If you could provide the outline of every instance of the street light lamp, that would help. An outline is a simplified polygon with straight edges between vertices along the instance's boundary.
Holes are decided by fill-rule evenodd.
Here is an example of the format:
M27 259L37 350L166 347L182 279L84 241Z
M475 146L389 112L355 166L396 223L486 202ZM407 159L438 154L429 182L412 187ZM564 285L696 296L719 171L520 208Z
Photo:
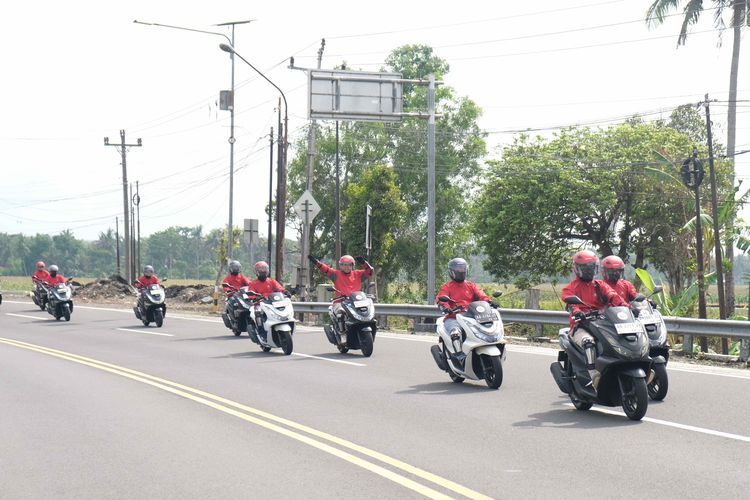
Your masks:
M284 258L283 254L285 225L286 188L287 162L288 132L288 107L287 100L283 91L259 70L236 51L233 46L222 43L220 46L221 50L237 56L270 84L279 91L284 102L284 124L283 157L281 166L279 173L277 200L276 263L276 280L283 280L283 264Z
M227 251L227 259L231 261L233 253L233 185L234 163L234 145L236 141L234 134L234 109L235 77L234 58L232 53L231 62L231 106L229 107L230 113L230 136L228 140L230 147L230 165L229 188L229 209L227 230L228 234ZM217 24L214 26L232 26L231 39L222 33L157 23L150 23L133 20L134 23L152 26L162 27L215 35L224 37L233 47L234 43L235 25L249 23L255 20L249 20L229 22Z

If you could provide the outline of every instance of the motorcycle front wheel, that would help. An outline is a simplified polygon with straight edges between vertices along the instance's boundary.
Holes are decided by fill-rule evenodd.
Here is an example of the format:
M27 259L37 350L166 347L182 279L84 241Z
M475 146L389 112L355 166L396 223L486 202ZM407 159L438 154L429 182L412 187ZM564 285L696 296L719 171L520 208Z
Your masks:
M71 315L71 311L69 306L67 303L62 305L62 313L65 320L66 321L70 321Z
M154 309L153 313L154 321L157 327L162 327L164 318L163 316L163 312L161 309L157 308L158 309Z
M668 390L668 380L666 364L654 364L654 377L650 384L648 384L648 395L652 400L661 401L666 397Z
M485 367L485 381L488 387L492 389L499 389L502 383L503 379L503 375L502 364L499 356L488 356L491 363L491 367L489 370Z
M290 355L293 350L293 340L291 334L288 332L278 332L279 343L285 355Z
M373 341L372 332L368 331L359 331L359 339L362 353L364 357L370 357L373 352Z
M455 374L451 371L449 372L449 376L454 383L460 383L464 382L465 378L462 377Z
M627 417L631 420L641 420L646 413L648 406L648 391L645 379L641 378L622 377L621 383L622 383L621 395L622 407Z
M585 411L590 410L594 403L580 400L571 393L569 396L572 403L577 410L581 411Z

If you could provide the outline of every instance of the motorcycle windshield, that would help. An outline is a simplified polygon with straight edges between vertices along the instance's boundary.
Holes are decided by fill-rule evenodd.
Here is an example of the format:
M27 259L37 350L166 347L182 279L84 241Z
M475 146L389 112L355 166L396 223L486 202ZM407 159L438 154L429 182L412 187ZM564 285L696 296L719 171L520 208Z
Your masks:
M267 298L267 302L272 304L276 302L284 301L286 297L280 292L274 292L270 294L269 294Z
M352 304L354 308L365 308L370 306L372 301L367 296L364 292L360 291L355 291L349 295L348 299Z
M464 315L465 317L474 318L479 323L490 323L496 321L496 316L494 311L486 301L475 301L470 303Z

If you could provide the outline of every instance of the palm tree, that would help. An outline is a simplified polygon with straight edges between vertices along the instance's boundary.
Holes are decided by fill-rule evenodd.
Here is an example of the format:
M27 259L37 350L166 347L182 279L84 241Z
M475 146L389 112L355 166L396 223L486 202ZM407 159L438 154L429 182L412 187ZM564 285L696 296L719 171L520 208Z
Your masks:
M716 27L722 30L726 27L722 17L728 11L732 11L731 22L733 34L732 59L731 59L727 122L727 156L733 163L735 151L737 87L741 33L742 27L750 24L748 13L750 9L750 0L712 0L713 8L704 8L704 0L655 0L648 10L646 20L650 26L659 26L672 10L677 10L683 5L683 19L677 45L682 45L686 43L689 27L697 23L702 13L710 10L714 11L714 23ZM733 272L731 266L726 274L726 298L727 310L733 315L735 303L735 292ZM734 244L727 244L725 254L730 263L734 260ZM734 183L734 169L732 169L732 183ZM728 225L733 226L733 216Z

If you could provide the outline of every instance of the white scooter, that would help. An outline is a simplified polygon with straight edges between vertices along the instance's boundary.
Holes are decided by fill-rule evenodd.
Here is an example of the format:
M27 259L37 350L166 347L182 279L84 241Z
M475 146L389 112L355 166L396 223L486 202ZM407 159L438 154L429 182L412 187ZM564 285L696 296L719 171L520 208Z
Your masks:
M474 301L466 308L459 306L449 296L440 296L438 300L447 305L440 308L444 313L456 313L456 317L461 333L445 331L444 318L439 318L436 325L440 344L431 346L431 352L438 367L448 373L453 382L460 383L467 379L480 380L484 379L489 388L497 389L501 386L503 379L502 363L506 357L503 323L499 312L486 301Z
M272 348L281 348L285 355L290 355L293 350L293 335L296 321L291 300L283 292L273 292L266 297L249 289L247 294L253 301L254 305L251 319L248 323L248 332L252 341L260 346L264 352L268 352Z

